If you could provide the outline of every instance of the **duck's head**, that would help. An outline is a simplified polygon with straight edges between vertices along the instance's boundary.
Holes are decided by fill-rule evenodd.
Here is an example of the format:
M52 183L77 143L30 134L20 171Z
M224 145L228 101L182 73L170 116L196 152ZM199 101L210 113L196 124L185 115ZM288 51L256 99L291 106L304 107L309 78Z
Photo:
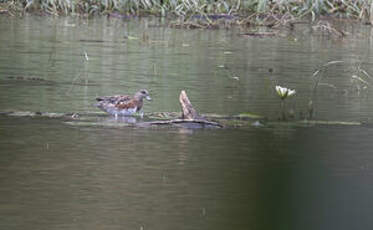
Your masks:
M142 100L144 98L149 101L153 100L152 99L149 95L149 93L146 89L142 89L140 90L136 93L134 97L137 99Z

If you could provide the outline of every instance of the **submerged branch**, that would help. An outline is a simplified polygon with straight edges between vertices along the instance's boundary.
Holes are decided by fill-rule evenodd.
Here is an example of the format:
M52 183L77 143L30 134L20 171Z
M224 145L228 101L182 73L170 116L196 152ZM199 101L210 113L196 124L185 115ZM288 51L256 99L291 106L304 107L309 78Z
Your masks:
M209 121L202 119L187 119L189 120L183 119L171 119L173 120L157 121L143 122L138 124L144 127L144 126L161 125L167 125L178 124L183 126L184 127L191 127L195 125L200 125L203 127L223 127L222 125L216 122Z

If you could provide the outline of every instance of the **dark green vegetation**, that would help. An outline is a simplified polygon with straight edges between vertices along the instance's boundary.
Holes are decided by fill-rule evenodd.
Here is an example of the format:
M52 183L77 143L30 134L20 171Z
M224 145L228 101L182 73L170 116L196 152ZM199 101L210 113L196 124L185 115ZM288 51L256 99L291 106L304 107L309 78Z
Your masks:
M141 15L176 16L180 17L186 20L192 17L202 18L210 23L217 19L232 19L237 24L247 24L272 22L286 22L310 16L313 20L317 17L322 16L331 16L362 20L364 23L372 23L373 2L364 0L280 0L275 1L265 0L157 0L54 0L0 0L0 13L11 15L22 15L27 12L37 12L42 14L55 15L82 15L86 16L95 15L109 15L113 14L117 16L132 15Z

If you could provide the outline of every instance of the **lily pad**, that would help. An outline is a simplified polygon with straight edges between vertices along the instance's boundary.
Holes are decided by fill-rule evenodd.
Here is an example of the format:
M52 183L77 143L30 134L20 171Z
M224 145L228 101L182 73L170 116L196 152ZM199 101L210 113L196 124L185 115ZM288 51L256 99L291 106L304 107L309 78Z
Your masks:
M236 117L234 118L245 119L264 119L264 117L260 115L248 112L244 112L246 113L241 113L233 117Z
M127 39L130 40L137 40L140 38L133 36L127 36Z
M334 126L338 125L347 126L359 126L363 124L361 122L351 121L332 121L314 120L305 120L303 121L299 121L299 123L314 125L329 125Z
M32 117L37 115L37 113L28 111L13 111L15 112L11 112L6 115L12 116L21 117Z

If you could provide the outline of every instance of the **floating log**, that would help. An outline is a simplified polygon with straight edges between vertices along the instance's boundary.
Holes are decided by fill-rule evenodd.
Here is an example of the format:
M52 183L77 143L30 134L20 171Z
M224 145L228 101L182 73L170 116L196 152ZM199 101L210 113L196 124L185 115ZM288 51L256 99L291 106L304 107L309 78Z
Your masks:
M173 119L171 120L159 121L155 121L139 123L139 126L148 127L146 126L161 125L176 125L181 126L187 128L193 128L218 127L220 128L223 127L222 125L216 122L213 122L201 119Z

